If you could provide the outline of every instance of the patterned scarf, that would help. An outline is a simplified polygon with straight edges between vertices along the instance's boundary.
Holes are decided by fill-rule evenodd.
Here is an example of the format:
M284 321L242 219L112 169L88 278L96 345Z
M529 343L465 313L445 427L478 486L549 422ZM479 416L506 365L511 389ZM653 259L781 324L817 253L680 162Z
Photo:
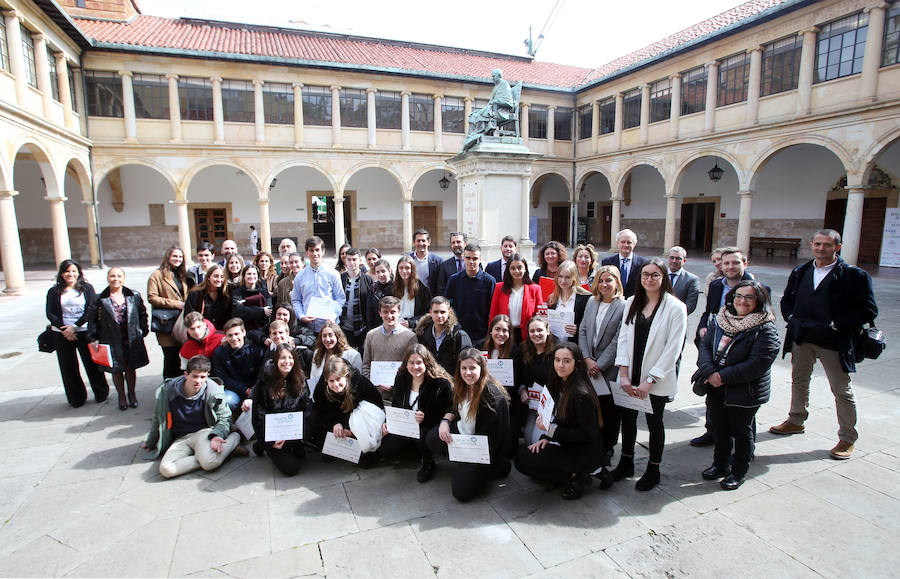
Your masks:
M716 321L718 325L726 335L733 336L739 333L764 324L775 319L774 315L771 311L765 312L753 312L744 316L730 313L724 305L717 314Z

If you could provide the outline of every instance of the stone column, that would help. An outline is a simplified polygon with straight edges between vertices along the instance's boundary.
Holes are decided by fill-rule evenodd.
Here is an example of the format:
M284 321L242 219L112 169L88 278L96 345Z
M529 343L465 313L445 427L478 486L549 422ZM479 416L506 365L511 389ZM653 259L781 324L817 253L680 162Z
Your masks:
M878 79L882 56L882 48L884 35L885 13L890 4L881 2L876 5L868 8L868 27L859 90L859 100L864 101L876 101Z
M81 201L85 209L86 215L87 231L90 260L92 265L99 265L100 258L99 247L97 236L97 230L96 217L94 209L94 203L90 201Z
M620 92L615 94L615 106L614 125L613 140L615 149L620 149L622 141L623 119L623 115L624 97L623 93Z
M802 115L808 115L811 111L811 96L814 72L816 53L816 48L818 28L814 27L802 32L802 43L800 63L800 69L798 75L798 112Z
M178 88L178 75L174 74L165 74L168 82L170 117L170 142L175 143L182 143L182 129L180 111L180 106Z
M410 130L409 107L409 97L411 93L408 91L401 91L401 146L403 150L410 150Z
M718 62L714 61L706 64L707 76L707 80L705 108L705 131L710 132L714 131L715 127L715 118L717 103L718 75Z
M547 127L546 131L547 139L547 154L551 156L555 156L555 114L556 106L547 106Z
M596 154L599 150L600 108L600 104L598 100L594 100L592 103L592 123L591 127L592 149L592 153Z
M366 88L367 100L367 142L368 148L373 149L377 147L377 126L376 103L375 97L377 90L374 88Z
M71 253L64 204L67 199L66 197L48 197L43 198L50 203L52 232L54 250L55 264L60 264L63 260L71 258Z
M402 201L402 242L403 252L408 254L412 249L412 234L413 230L412 207L412 199L408 199L404 198Z
M136 131L136 117L132 79L134 74L130 71L119 70L118 73L121 79L123 103L123 107L125 131L125 142L137 142Z
M749 255L750 245L751 221L751 215L753 191L748 190L736 191L740 201L739 217L736 244L740 248L745 255Z
M269 207L269 198L258 198L259 206L259 235L261 248L266 251L271 251L272 246Z
M255 144L262 144L266 141L265 124L265 114L263 94L263 88L264 82L260 80L253 80L254 90L254 110L255 132Z
M442 94L435 94L433 97L433 124L434 146L434 151L441 151L443 147L442 146Z
M463 133L467 134L469 130L469 115L471 114L471 110L473 99L470 97L464 97L464 129Z
M24 292L25 284L24 268L13 198L19 191L9 190L0 192L0 258L4 274L6 287L2 292L7 295L18 295ZM15 20L16 28L18 30L18 20ZM7 25L10 20L7 16Z
M189 257L195 255L191 246L191 238L189 226L188 203L186 199L175 199L175 203L177 211L178 233L179 244L183 250L185 257L185 261L189 262Z
M643 84L640 87L641 93L640 124L640 139L642 144L646 144L649 139L650 107L650 84Z
M856 265L858 260L860 245L864 201L866 189L862 187L848 187L848 195L845 218L842 237L842 243L841 256L849 265Z
M609 251L614 252L618 252L618 250L615 239L616 235L621 228L621 209L622 197L611 197L612 204L611 211L611 246Z
M681 76L680 74L670 76L671 88L670 126L670 137L677 140L679 136L679 126L681 106L681 97L682 93Z
M214 116L215 133L214 144L225 145L224 117L221 87L222 81L222 77L212 77L213 112Z
M530 206L531 202L530 195L530 177L527 175L522 176L521 191L521 234L518 245L522 246L528 244L532 244L529 236L530 232Z
M303 83L297 82L292 83L294 98L294 148L301 148L304 143L304 130L302 93Z
M345 225L344 204L344 200L343 196L339 197L335 195L334 200L334 211L335 243L335 251L346 242L345 237Z
M755 125L758 121L759 102L761 91L762 46L758 46L748 51L750 56L750 65L748 83L746 115L746 123L749 125Z
M75 131L75 125L72 104L72 96L68 79L68 64L64 53L58 52L54 54L56 66L57 83L59 87L60 99L63 106L64 116L64 123L67 129Z
M52 119L52 91L49 67L48 62L48 54L46 41L43 34L32 34L34 53L35 67L38 89L42 94L42 105L43 115L46 120Z
M577 223L578 201L570 201L569 229L570 235L570 246L574 246L578 243L577 238Z
M664 251L668 251L668 249L676 245L676 219L678 203L677 191L667 192L665 197L666 201L666 211L664 235Z
M13 76L15 80L15 89L17 102L20 106L24 106L26 91L26 81L25 66L21 35L20 22L16 10L4 10L3 15L6 25L8 57L10 66L10 72Z
M340 104L340 93L341 87L337 85L333 85L330 87L332 99L332 148L341 148L341 127Z
M530 106L529 103L520 103L520 110L521 114L520 129L521 137L523 141L523 144L527 145L529 137L529 110Z

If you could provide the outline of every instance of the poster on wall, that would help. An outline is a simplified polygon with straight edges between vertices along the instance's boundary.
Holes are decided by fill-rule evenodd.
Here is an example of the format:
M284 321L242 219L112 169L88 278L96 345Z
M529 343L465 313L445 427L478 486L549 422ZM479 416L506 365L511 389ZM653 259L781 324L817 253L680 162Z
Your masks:
M879 265L883 267L891 267L900 268L900 208L888 208L886 210L882 244Z

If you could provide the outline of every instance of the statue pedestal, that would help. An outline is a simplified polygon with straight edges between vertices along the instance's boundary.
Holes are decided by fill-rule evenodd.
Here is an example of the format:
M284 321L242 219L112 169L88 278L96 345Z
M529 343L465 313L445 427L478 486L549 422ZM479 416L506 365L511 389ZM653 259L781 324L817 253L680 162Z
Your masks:
M485 137L471 149L448 160L456 170L456 179L458 184L457 219L459 229L467 234L470 240L476 240L482 248L481 259L483 263L500 258L500 243L503 236L510 235L518 241L519 252L527 258L531 257L533 243L529 237L530 211L530 180L533 161L542 155L531 152L521 143L521 139L513 137ZM535 265L529 264L532 271Z

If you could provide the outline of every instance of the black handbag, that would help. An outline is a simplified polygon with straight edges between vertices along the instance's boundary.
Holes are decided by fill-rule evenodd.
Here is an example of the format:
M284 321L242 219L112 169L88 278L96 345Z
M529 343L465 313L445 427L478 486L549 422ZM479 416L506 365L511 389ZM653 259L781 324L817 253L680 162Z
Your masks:
M175 309L167 309L153 308L151 314L151 331L158 333L172 333L176 320L181 312L181 310Z
M42 352L51 353L57 350L57 346L56 338L53 333L57 333L52 330L52 326L48 325L44 331L37 337L38 350Z
M886 341L884 332L869 324L869 328L863 328L858 336L855 346L858 348L859 352L864 358L873 359L877 359L886 348Z

